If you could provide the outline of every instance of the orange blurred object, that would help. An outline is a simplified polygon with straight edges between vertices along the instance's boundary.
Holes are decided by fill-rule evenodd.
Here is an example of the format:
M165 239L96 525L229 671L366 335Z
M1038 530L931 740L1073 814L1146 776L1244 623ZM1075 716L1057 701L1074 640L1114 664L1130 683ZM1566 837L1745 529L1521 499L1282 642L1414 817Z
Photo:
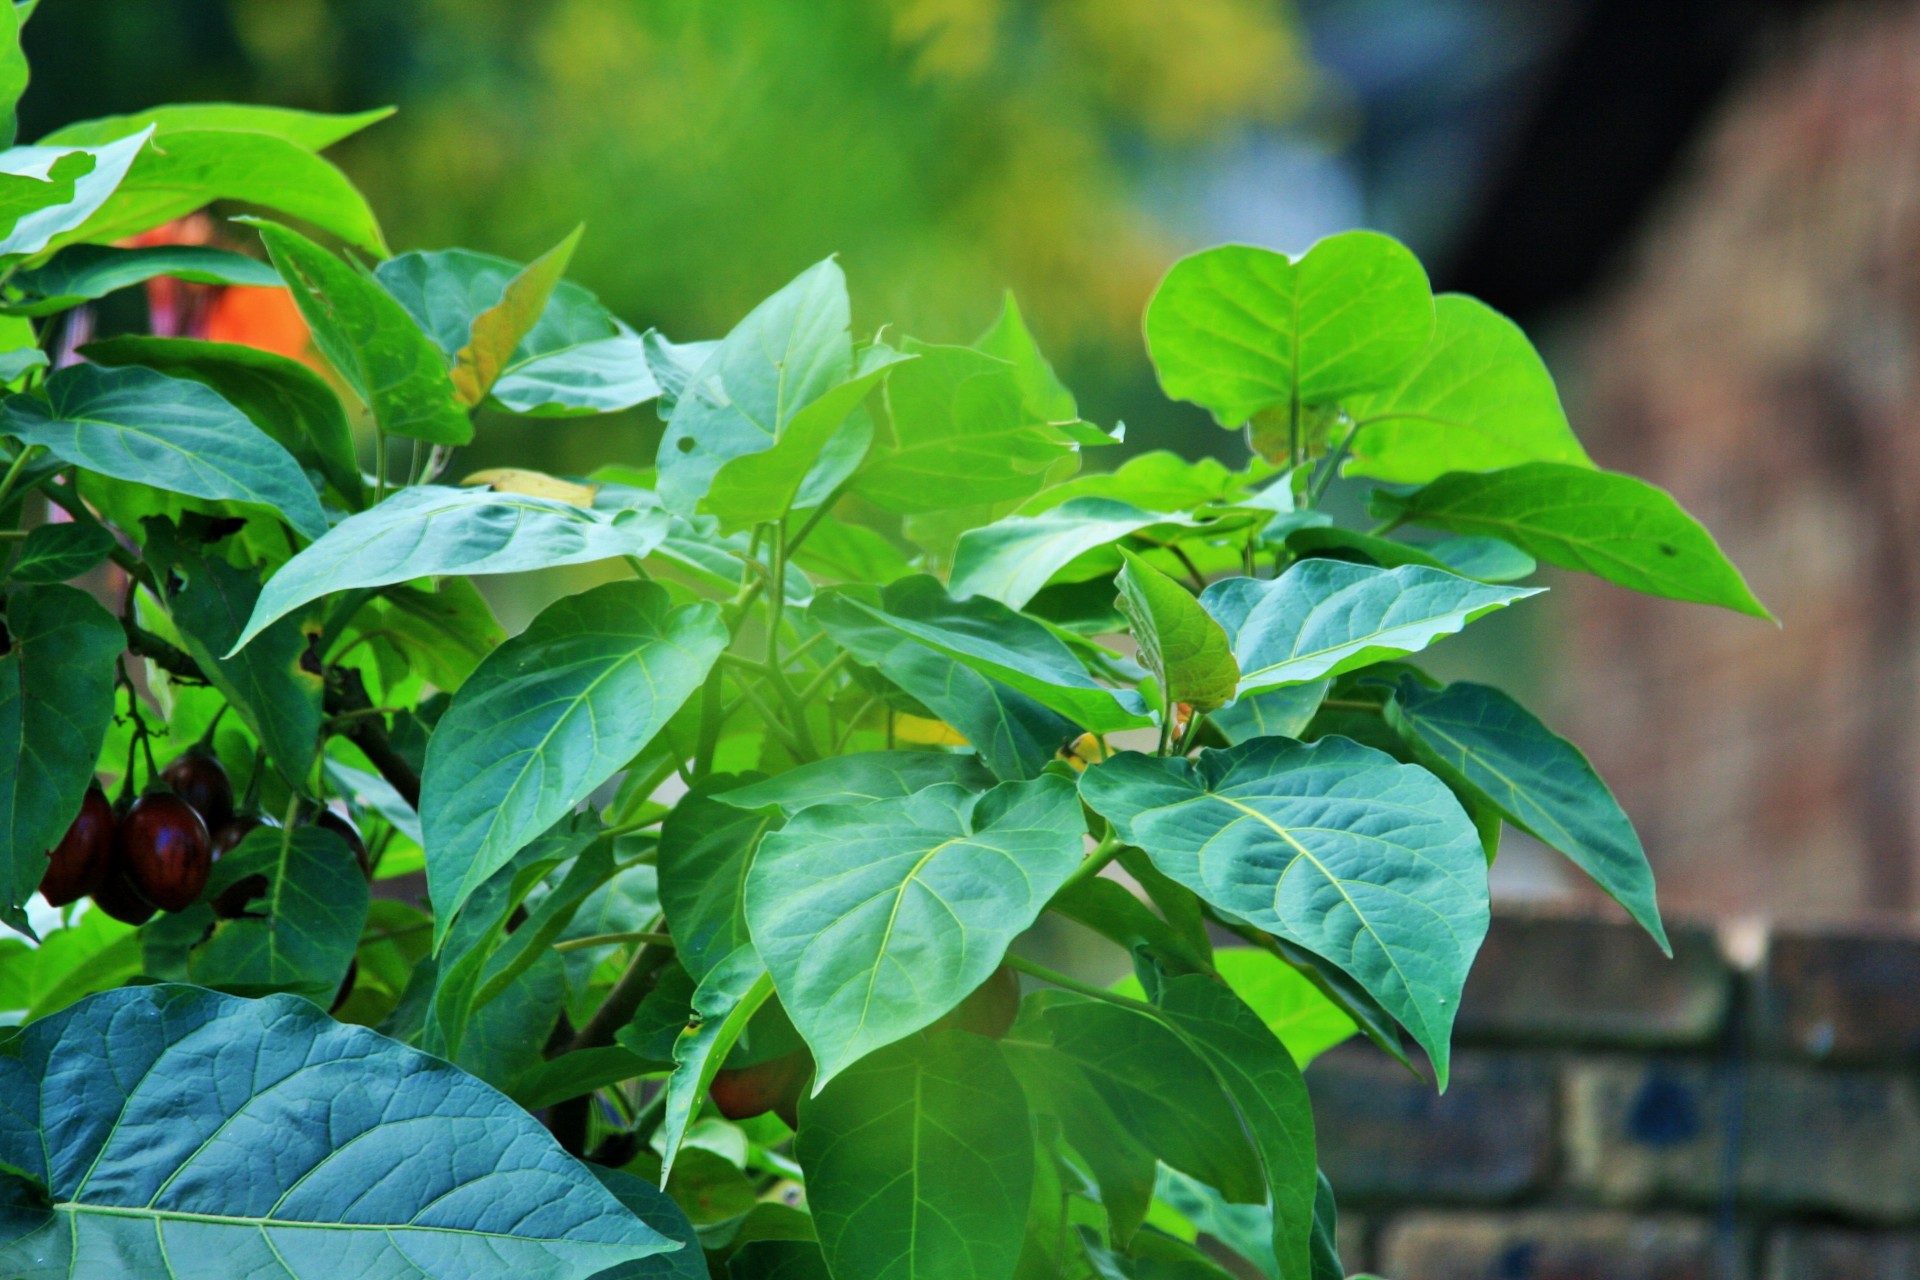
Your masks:
M286 289L266 286L226 286L217 292L205 314L202 337L210 341L242 344L298 360L310 360L310 331Z

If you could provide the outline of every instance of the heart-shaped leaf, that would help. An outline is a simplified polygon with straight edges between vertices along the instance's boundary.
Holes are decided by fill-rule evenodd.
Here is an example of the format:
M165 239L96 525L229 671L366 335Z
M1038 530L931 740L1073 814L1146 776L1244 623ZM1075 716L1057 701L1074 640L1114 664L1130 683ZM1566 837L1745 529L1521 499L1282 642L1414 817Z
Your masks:
M781 821L779 814L757 811L758 807L740 807L722 800L744 780L724 773L701 780L669 813L662 825L658 855L660 905L675 942L677 959L697 981L751 940L744 913L745 878L762 836Z
M311 825L287 829L258 828L216 864L205 897L210 900L248 876L265 876L266 893L247 902L243 916L215 921L205 906L166 921L185 920L211 933L188 953L187 973L196 984L247 997L283 992L304 996L323 1006L331 1004L353 960L368 912L369 896L366 878L345 842L331 830Z
M36 1024L0 1046L0 1156L9 1209L0 1219L0 1271L39 1280L82 1275L364 1277L368 1280L458 1279L499 1273L583 1280L614 1264L671 1249L672 1242L628 1211L512 1101L458 1069L363 1028L335 1023L310 1002L286 995L253 1002L191 987L158 985L104 992ZM208 1074L212 1062L246 1067Z
M1187 517L1160 515L1114 499L1081 496L1034 516L1012 516L960 535L949 588L956 599L983 594L1016 609L1024 606L1059 572L1081 556L1158 523L1190 524Z
M1409 1029L1427 1051L1444 1086L1450 1033L1469 965L1488 926L1486 862L1474 825L1447 787L1431 773L1337 736L1309 745L1287 739L1260 739L1223 751L1204 751L1196 761L1125 753L1088 770L1081 779L1081 796L1162 871L1220 909L1319 954L1355 978Z

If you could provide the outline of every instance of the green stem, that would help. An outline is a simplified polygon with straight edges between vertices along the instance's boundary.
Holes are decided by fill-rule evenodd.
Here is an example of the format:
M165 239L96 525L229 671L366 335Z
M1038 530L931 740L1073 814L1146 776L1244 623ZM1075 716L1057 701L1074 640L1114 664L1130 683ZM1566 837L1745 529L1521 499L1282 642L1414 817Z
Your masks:
M851 661L851 655L843 651L831 660L798 695L799 701L802 705L810 703L835 675Z
M319 639L316 651L323 656L329 653L353 618L366 603L379 594L380 588L359 588L344 593L328 614Z
M376 420L375 424L376 452L376 504L385 498L387 491L388 464L386 434L380 425Z
M1329 457L1317 476L1309 485L1305 505L1309 508L1316 506L1330 484L1338 468L1348 453L1362 423L1355 419L1336 449Z
M1096 876L1114 860L1124 846L1115 833L1109 831L1108 835L1101 840L1061 886L1055 897Z
M1050 984L1082 995L1136 1011L1158 1019L1161 1013L1154 1006L1081 981L1017 955L1007 954L1004 962L1009 967Z
M586 936L554 943L551 950L562 953L605 946L635 943L664 947L674 947L674 942L669 934L645 931L634 931Z
M727 713L723 705L724 690L722 668L717 662L709 673L702 687L698 734L691 774L695 782L710 774L720 735Z
M812 512L795 535L785 543L782 554L789 558L822 521L837 501L845 484L844 480L841 485L836 486L820 504Z
M1185 550L1175 543L1169 543L1166 547L1182 564L1198 592L1204 592L1208 585L1205 577Z
M15 458L5 474L4 478L0 478L0 510L4 509L18 478L30 461L44 447L37 445L26 445Z

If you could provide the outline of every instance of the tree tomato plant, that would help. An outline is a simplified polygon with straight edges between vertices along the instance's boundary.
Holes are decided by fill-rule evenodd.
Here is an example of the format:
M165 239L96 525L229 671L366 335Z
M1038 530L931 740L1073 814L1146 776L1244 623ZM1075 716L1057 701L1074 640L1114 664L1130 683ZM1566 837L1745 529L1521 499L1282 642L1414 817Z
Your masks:
M1487 868L1508 825L1563 851L1665 945L1650 870L1629 821L1581 753L1497 688L1430 679L1418 654L1493 610L1525 605L1539 560L1655 594L1766 615L1707 534L1662 491L1586 458L1539 358L1515 326L1471 298L1433 295L1415 257L1377 233L1333 235L1299 256L1225 246L1175 264L1146 310L1145 339L1167 393L1202 406L1252 446L1244 467L1148 452L1109 472L1077 473L1114 435L1082 418L1013 306L971 347L857 333L839 265L812 266L715 340L632 330L564 275L575 236L527 266L464 250L389 254L366 203L318 152L372 119L202 105L86 123L0 154L5 590L0 679L0 912L26 939L1 942L0 1002L20 1023L0 1045L0 1271L8 1275L792 1277L879 1280L1220 1276L1199 1235L1281 1280L1340 1276L1302 1065L1352 1033L1447 1082L1449 1033L1488 918ZM128 333L68 351L94 299L154 279L287 290L325 367L187 332ZM500 413L572 420L652 402L666 425L656 459L611 458L590 476L460 471L458 451ZM473 579L589 564L598 576L505 637ZM218 198L265 209L217 245L119 244ZM1110 947L1112 987L1055 970L1022 940L1062 919ZM1342 527L1321 505L1338 476L1377 479L1371 528ZM393 888L423 873L425 905Z

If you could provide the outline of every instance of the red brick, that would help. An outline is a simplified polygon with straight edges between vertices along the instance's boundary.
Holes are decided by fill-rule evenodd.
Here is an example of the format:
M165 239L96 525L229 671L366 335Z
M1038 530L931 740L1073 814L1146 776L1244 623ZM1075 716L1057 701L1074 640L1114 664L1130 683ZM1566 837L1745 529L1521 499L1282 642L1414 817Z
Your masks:
M1909 1280L1920 1275L1920 1234L1865 1233L1826 1228L1783 1228L1772 1235L1767 1246L1765 1280Z
M1381 1236L1380 1273L1401 1280L1718 1280L1712 1265L1712 1238L1704 1220L1674 1215L1633 1216L1606 1212L1540 1210L1508 1214L1415 1212L1395 1218Z
M1757 1042L1769 1051L1847 1062L1920 1060L1920 936L1790 932L1775 934L1756 985Z

